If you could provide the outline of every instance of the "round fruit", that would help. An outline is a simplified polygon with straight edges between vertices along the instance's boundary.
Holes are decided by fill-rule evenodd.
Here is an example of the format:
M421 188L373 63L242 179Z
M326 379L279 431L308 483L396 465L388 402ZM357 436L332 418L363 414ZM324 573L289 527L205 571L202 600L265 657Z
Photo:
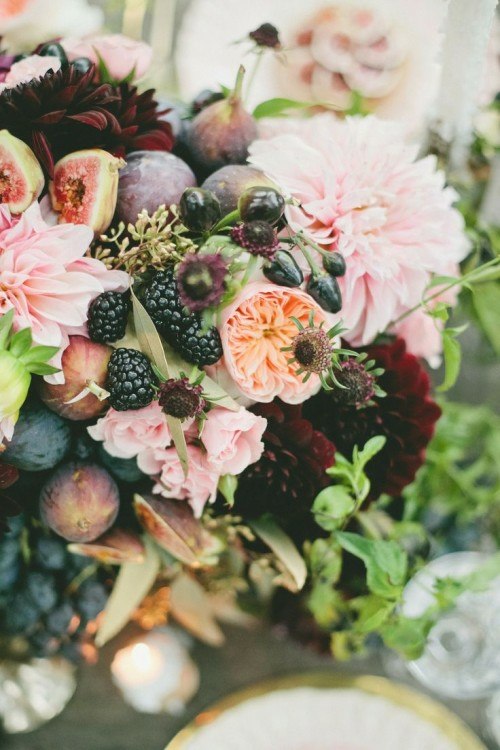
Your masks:
M99 460L112 475L119 480L124 482L131 483L137 482L145 476L138 466L136 458L125 459L112 456L99 444L98 453Z
M55 164L54 171L54 179L48 184L53 209L59 213L59 223L84 224L92 228L96 236L102 234L110 225L116 208L118 185L118 170L125 165L125 161L101 149L87 149L68 154Z
M90 304L88 314L88 330L91 340L100 343L108 343L115 342L122 338L125 334L130 306L130 294L111 291L106 291L96 297Z
M74 69L83 75L89 71L93 64L89 58L85 57L80 57L73 60L71 64Z
M150 404L155 394L154 386L157 380L148 358L141 352L134 349L120 348L114 350L109 361L108 367L107 388L110 392L109 402L112 407L119 411L141 409Z
M284 213L285 203L283 196L279 191L271 187L250 187L240 197L238 203L238 207L241 219L245 222L249 222L258 220L268 222L272 224L277 223Z
M131 153L127 158L127 163L120 175L118 191L117 216L122 222L135 224L139 213L144 209L151 215L163 204L167 206L178 203L185 189L196 185L196 179L191 169L184 161L170 153L159 151L148 151L142 150Z
M340 289L337 280L332 276L326 274L322 274L315 277L311 277L307 286L307 291L316 302L325 310L332 313L336 313L340 311L342 307L342 298Z
M24 471L30 472L46 470L52 468L63 459L70 447L71 439L71 434L69 426L62 418L52 412L38 401L30 400L22 408L15 428L13 437L2 456L9 463Z
M71 462L56 470L43 487L40 494L40 509L42 520L54 531L68 541L77 542L89 542L95 540L111 527L115 520L119 509L119 494L117 486L109 473L97 465Z
M209 89L204 89L194 99L191 104L191 111L193 116L196 115L208 106L224 98L224 94L220 91L213 91Z
M287 287L297 287L301 285L304 279L302 271L291 254L285 250L278 249L274 254L273 259L263 266L263 272L267 279L276 284Z
M322 256L323 268L331 275L335 277L340 277L345 275L346 271L346 262L344 256L336 251L334 251Z
M218 198L210 191L201 188L193 187L185 190L180 200L179 206L180 216L184 224L192 231L201 232L209 230L221 217L221 207Z
M61 63L61 67L68 66L68 59L65 51L61 44L57 42L50 42L45 44L39 49L37 53L39 56L43 56L56 57Z
M267 178L264 173L254 167L246 165L230 165L221 168L212 174L203 182L202 187L214 193L219 200L223 216L237 209L239 196L246 190L251 187L258 186L264 187L273 185L272 181Z
M251 142L256 139L258 131L256 122L252 115L246 111L239 96L232 95L225 99L213 103L202 110L194 119L188 133L187 140L190 151L196 161L203 169L212 171L228 164L244 164L248 155L248 148Z
M82 392L91 381L104 389L106 381L108 363L113 349L107 345L96 343L82 336L71 336L69 345L65 350L62 357L62 369L65 379L65 384L52 384L42 380L39 384L39 394L43 402L54 412L70 420L75 421L91 419L100 415L105 408L105 404L91 393L73 403L68 403Z
M32 202L38 198L42 191L45 183L43 172L39 163L30 147L22 141L10 134L8 130L2 129L0 133L0 204L6 204L13 214L18 214L24 211Z

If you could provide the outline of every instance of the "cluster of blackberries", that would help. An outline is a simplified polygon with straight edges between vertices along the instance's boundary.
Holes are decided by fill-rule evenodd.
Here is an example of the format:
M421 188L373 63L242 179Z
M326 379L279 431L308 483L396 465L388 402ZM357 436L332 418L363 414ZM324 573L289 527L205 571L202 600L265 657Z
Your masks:
M106 578L106 573L101 569L86 577L84 570L93 563L88 558L67 552L65 543L46 530L29 526L23 517L19 516L10 522L10 529L0 540L0 629L8 636L25 638L32 656L44 657L59 654L74 661L86 658L94 651L92 644L93 622L106 605L110 583Z

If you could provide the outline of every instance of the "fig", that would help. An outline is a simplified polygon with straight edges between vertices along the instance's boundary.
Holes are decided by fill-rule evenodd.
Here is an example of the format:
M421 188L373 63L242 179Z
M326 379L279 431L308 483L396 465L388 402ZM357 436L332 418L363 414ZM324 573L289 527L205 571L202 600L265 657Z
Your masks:
M70 553L81 555L92 558L103 564L121 564L125 562L130 562L141 563L144 559L144 546L138 537L133 533L116 528L110 531L101 537L90 543L73 543L67 546Z
M59 213L59 223L85 224L93 229L95 235L100 235L110 226L116 208L118 187L118 170L125 165L125 161L101 149L87 149L68 154L56 163L54 170L54 179L48 184L53 209Z
M69 426L66 421L47 409L43 404L30 398L23 406L15 428L13 437L2 456L9 463L23 471L33 472L51 469L64 458L70 448L71 440L71 434ZM51 440L46 440L49 435Z
M18 214L24 211L32 202L38 198L44 188L44 177L42 169L33 152L27 144L10 134L8 130L4 129L0 131L0 203L6 204L13 214Z
M71 542L85 543L94 541L105 533L115 521L119 507L119 494L117 486L110 474L98 465L75 462L69 462L55 471L42 488L40 495L40 511L42 519L56 534Z
M256 121L244 107L241 97L241 90L245 69L240 67L235 87L233 91L228 97L213 103L203 109L193 120L187 138L188 147L192 155L201 168L212 171L228 164L244 164L248 155L248 148L251 142L256 139L258 132Z
M253 167L245 165L230 165L221 168L209 176L202 184L202 188L213 192L219 200L223 216L237 209L239 197L246 190L251 187L258 186L262 187L269 186L275 186L273 182L266 177L263 172Z
M138 214L144 209L151 215L163 204L167 206L178 203L185 189L196 185L196 180L194 174L188 165L180 158L170 153L159 151L150 151L142 150L131 153L127 158L127 163L120 175L118 193L117 214L118 218L126 223L136 223Z
M160 499L152 496L142 497L135 494L134 501L134 507L138 520L151 537L164 549L183 563L195 567L199 567L204 564L213 564L223 547L217 538L208 533L194 516L191 507L184 501L164 498Z
M97 396L90 392L82 398L71 403L91 383L96 385L100 388L104 388L107 376L107 366L113 350L110 346L94 342L80 335L70 337L70 342L62 356L62 369L65 379L65 384L53 384L43 381L39 381L39 396L49 409L69 420L74 421L93 419L102 413L106 406Z

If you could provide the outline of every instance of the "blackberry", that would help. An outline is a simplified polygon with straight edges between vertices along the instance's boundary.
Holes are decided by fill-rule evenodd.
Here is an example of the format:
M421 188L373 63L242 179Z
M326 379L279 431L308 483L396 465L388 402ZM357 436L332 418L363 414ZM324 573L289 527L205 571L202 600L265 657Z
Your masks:
M213 326L201 335L202 324L195 316L189 326L183 330L179 338L176 348L181 356L188 362L201 366L215 364L222 356L223 352L221 340L218 330Z
M109 403L115 410L120 411L139 409L145 407L150 404L154 397L155 391L153 385L157 381L150 363L146 356L140 352L132 349L120 348L115 350L111 356L108 366L107 388L110 392Z
M180 298L175 274L173 268L157 273L147 288L144 295L144 306L161 334L168 342L187 361L200 366L216 363L221 357L223 352L220 337L217 330L214 326L201 335L202 325L199 314L186 311Z
M122 338L125 334L130 304L130 297L128 293L121 293L112 291L108 291L99 295L91 302L88 312L88 332L92 341L100 343L110 343L115 342Z

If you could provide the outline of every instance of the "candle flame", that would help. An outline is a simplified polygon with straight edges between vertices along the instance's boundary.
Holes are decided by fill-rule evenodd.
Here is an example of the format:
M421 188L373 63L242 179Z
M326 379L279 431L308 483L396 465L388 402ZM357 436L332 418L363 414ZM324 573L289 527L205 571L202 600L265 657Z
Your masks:
M145 672L149 670L153 664L153 656L150 647L145 643L139 642L132 647L131 652L131 657L134 667L139 671Z

